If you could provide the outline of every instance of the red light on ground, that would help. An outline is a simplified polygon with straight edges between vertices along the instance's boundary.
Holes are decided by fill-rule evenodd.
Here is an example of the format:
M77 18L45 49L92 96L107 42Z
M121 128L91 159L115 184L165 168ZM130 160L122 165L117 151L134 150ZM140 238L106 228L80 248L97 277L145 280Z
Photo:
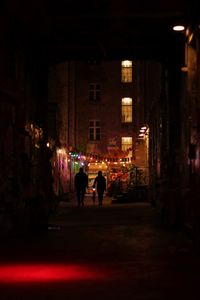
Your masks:
M86 266L72 265L46 264L15 264L13 265L6 265L0 266L0 284L4 283L38 283L47 282L64 281L87 280L96 280L105 278L105 276L100 272L91 268Z

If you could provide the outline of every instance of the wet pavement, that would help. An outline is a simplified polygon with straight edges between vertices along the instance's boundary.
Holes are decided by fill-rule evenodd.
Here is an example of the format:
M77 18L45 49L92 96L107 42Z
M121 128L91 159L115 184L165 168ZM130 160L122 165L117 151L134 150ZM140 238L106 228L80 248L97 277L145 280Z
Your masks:
M200 255L194 251L192 240L182 231L161 227L159 213L147 203L112 204L110 198L104 199L104 207L98 207L97 203L93 205L92 198L87 196L84 207L76 207L74 200L60 203L57 212L49 221L48 230L24 235L18 235L2 240L0 251L0 300L11 299L63 299L76 300L80 299L95 300L106 299L110 300L129 299L143 300L188 299L198 299L200 295L199 291L200 275Z

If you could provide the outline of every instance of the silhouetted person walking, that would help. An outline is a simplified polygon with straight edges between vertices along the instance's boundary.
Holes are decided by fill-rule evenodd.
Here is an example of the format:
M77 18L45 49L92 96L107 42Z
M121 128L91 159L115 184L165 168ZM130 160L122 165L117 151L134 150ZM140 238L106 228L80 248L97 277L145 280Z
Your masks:
M98 196L99 206L102 206L103 198L104 191L106 191L106 182L105 178L102 174L102 171L100 171L99 170L98 175L95 179L93 186L94 187L95 187L97 183L97 192Z
M82 166L79 170L79 171L75 176L75 186L77 194L77 198L78 206L80 206L80 203L83 207L84 205L84 200L86 187L88 186L88 178L86 174L87 173L84 173Z

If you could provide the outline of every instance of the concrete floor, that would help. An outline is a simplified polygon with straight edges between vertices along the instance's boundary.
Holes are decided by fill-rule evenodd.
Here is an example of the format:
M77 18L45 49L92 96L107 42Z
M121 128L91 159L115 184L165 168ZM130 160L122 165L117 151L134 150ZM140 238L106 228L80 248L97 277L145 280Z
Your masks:
M104 207L93 206L91 197L87 196L85 206L78 208L74 201L60 203L56 215L49 220L49 230L37 234L18 236L2 240L0 250L0 300L11 299L32 299L36 300L43 299L61 299L76 300L80 299L95 300L121 300L132 299L136 300L199 299L200 269L200 257L193 249L193 242L180 231L171 230L160 226L160 220L156 210L147 203L111 204L111 199L104 199Z

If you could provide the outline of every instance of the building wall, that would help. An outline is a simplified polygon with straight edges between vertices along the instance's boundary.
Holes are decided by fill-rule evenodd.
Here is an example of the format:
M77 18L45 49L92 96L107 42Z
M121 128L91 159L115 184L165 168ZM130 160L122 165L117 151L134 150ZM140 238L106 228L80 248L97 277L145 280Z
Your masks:
M77 147L85 152L92 153L100 153L106 155L108 151L108 147L111 139L116 141L116 152L121 149L121 136L132 136L135 142L135 122L136 118L135 105L135 96L134 83L121 83L121 61L104 61L99 64L90 64L86 62L81 62L77 64L76 75L76 104L77 126ZM129 125L123 124L121 122L121 97L132 97L133 101L133 123ZM90 142L88 139L88 130L89 120L94 120L100 120L101 124L101 140L96 142ZM101 101L96 103L91 103L89 100L89 83L93 83L101 83Z
M152 61L138 61L136 65L136 74L137 102L137 116L136 131L137 135L136 146L136 165L143 167L149 186L148 198L151 203L155 203L158 199L156 188L161 177L161 144L163 120L162 119L162 106L165 100L162 97L162 67L160 62ZM140 128L145 125L148 127L148 133L143 139L139 138ZM167 114L165 109L165 118ZM164 136L164 140L168 137Z
M159 105L161 74L160 64L153 62L137 61L133 61L133 81L130 83L121 83L121 61L104 61L98 62L90 62L86 61L66 62L51 66L49 70L49 108L54 107L55 109L54 113L56 122L54 126L50 122L49 131L49 137L53 137L53 133L57 132L58 145L65 148L66 153L77 151L83 154L96 155L102 157L119 157L122 155L121 148L121 137L132 137L133 143L132 148L128 156L132 158L132 162L148 170L150 162L148 157L153 157L152 164L155 169L160 169L153 164L159 164L160 157L159 142L155 146L150 156L148 152L150 148L148 140L148 146L141 147L137 140L141 126L145 124L149 124L153 139L159 138L159 133L155 132L160 125L160 107ZM68 171L62 172L62 189L65 190L73 189L73 180L75 169L72 162L73 158L66 169L65 162L59 167L57 162L57 168ZM133 106L133 122L128 124L121 123L121 99L124 97L131 97ZM101 129L101 137L100 141L89 141L89 120L99 120ZM100 84L101 98L100 102L93 102L89 101L89 83L95 83ZM145 167L144 162L140 158L145 158Z
M199 204L200 162L200 88L200 31L198 26L192 30L189 28L185 48L185 63L186 69L183 75L183 80L185 88L185 92L183 96L182 119L184 121L184 125L182 129L182 140L184 147L182 147L182 161L180 165L182 172L182 187L183 183L187 189L182 189L184 192L182 196L183 210L183 221L187 228L191 230L195 245L198 250L200 249L200 206Z
M75 77L74 79L75 65L73 62L64 62L62 63L49 66L48 83L48 138L53 140L54 148L53 147L54 155L54 186L56 194L58 194L69 192L73 187L73 166L68 161L69 159L68 152L76 147L75 132L76 123L75 112Z
M20 31L14 19L3 17L0 20L1 45L0 43L0 134L1 141L0 146L0 233L8 233L12 232L16 229L28 230L34 224L37 226L41 220L39 218L31 205L33 199L37 200L38 210L42 209L46 210L51 200L51 170L49 153L45 143L46 132L47 86L47 69L46 58L41 51L35 51L37 47L25 43L20 35ZM47 206L45 208L43 200L46 201Z
M19 177L19 154L21 145L20 140L21 136L20 131L23 128L24 120L24 53L20 46L14 38L14 31L12 26L12 22L8 22L5 18L1 18L0 23L1 44L0 45L0 124L0 203L0 232L9 232L12 228L13 216L20 198Z

